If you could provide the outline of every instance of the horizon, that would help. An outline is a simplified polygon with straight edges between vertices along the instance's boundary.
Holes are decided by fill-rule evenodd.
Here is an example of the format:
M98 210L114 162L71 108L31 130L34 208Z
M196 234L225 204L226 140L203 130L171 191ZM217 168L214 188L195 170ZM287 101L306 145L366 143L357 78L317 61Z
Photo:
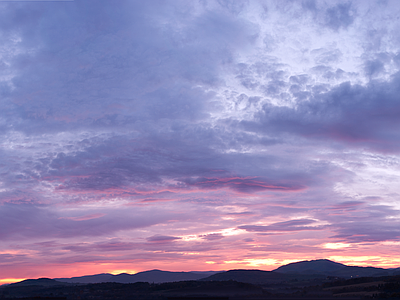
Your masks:
M107 0L75 0L71 1L0 1L0 283L23 278L67 278L93 274L121 272L135 273L155 268L173 271L199 271L255 268L268 271L292 262L323 258L349 265L395 268L400 260L400 39L399 1L256 0L252 1L220 0L121 0L116 4Z
M270 271L274 271L278 269L279 267L287 265L292 264L292 263L288 263L280 266L272 270L264 270L255 268L245 269L241 269L219 270L196 271L174 271L155 269L151 269L137 272L133 273L124 272L116 273L117 272L111 273L105 273L87 274L78 276L68 277L61 277L59 276L51 278L47 277L30 278L16 279L17 278L4 279L0 280L0 286L5 285L7 285L11 283L15 283L30 279L40 279L44 278L48 279L52 279L56 280L62 278L69 278L80 277L100 275L119 275L124 274L133 275L144 272L156 271L177 272L225 272L235 270L249 270ZM308 260L298 261L294 262L294 263L301 262L309 262L313 261L324 260L329 261L334 263L338 263L338 262L326 259L318 259L314 260ZM345 264L343 265L348 266L357 266L359 265ZM372 267L370 266L362 266L365 267ZM391 269L389 268L382 268L385 269ZM400 269L400 265L399 263L399 267Z

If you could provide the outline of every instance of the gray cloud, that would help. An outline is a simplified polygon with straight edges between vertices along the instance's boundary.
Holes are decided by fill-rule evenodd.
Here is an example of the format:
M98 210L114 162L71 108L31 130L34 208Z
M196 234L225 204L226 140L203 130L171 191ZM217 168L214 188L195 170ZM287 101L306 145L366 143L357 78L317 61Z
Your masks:
M324 226L312 226L311 224L315 223L315 220L305 219L301 219L299 220L295 220L275 223L267 226L261 225L243 225L238 228L253 232L286 232L310 230L320 230L324 229Z
M345 29L353 23L354 19L354 12L351 6L351 2L347 2L349 3L340 3L335 6L331 7L326 10L326 25L331 28L335 30L337 30L343 27Z
M147 241L157 243L166 243L181 239L178 237L169 236L161 235L155 235L148 238L147 237Z
M313 139L330 139L345 143L351 146L359 145L380 151L398 152L398 135L396 129L399 118L399 103L397 98L400 74L396 73L389 82L372 82L367 86L354 85L346 83L333 87L327 92L315 94L309 101L301 103L295 108L285 107L276 107L266 104L258 115L259 122L243 122L244 127L250 130L262 131L270 133L283 132Z
M60 216L60 213L45 207L40 207L32 205L11 204L0 205L0 226L1 224L0 237L4 240L13 239L17 240L28 237L33 238L67 238L85 236L103 236L117 231L148 227L165 221L173 216L166 217L165 212L161 214L155 211L139 210L124 210L118 209L110 211L105 211L94 218L82 219L77 218Z

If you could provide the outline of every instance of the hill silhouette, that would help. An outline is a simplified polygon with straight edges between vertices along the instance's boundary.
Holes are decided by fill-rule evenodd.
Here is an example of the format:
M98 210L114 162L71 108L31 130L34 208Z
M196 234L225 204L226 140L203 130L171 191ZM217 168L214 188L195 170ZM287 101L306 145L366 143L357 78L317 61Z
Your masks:
M195 299L251 299L267 300L278 299L308 299L307 297L315 299L351 298L400 299L400 276L394 276L399 272L400 268L390 269L367 267L348 266L328 260L303 261L282 266L272 271L252 270L232 270L220 272L172 272L157 270L153 270L132 274L101 274L64 279L71 283L47 278L30 279L0 287L0 299L15 299L80 300L85 299L114 300L134 299L138 300ZM102 280L110 282L96 283L83 283L92 280Z
M115 280L114 282L124 283L141 282L159 283L168 282L183 281L192 280L196 280L209 276L207 275L198 274L190 272L173 272L157 270L149 270L151 271L146 271L131 275L129 274L125 274L113 275L112 279Z
M339 277L347 278L354 277L374 277L383 276L394 275L394 271L381 268L367 267L349 266L345 266L345 267L334 272L332 272L332 275Z
M205 278L199 280L204 281L227 281L232 280L240 282L255 284L276 283L295 278L294 276L275 272L271 271L251 270L242 270L231 270L224 272L215 274Z
M155 283L159 283L181 281L194 280L198 280L209 276L218 272L211 271L207 272L174 272L158 270L150 270L148 271L140 272L135 274L131 274L123 273L117 275L107 274L101 274L78 277L68 278L57 278L55 279L62 282L75 283L100 283L105 282L128 283L144 282Z
M274 272L289 274L299 274L303 275L320 274L327 276L339 277L341 278L364 277L374 277L383 276L394 275L398 274L398 269L387 269L371 267L348 266L340 263L335 262L325 259L321 259L319 260L303 261L289 264L280 267L274 270Z
M7 286L10 287L20 287L37 286L41 286L45 287L56 286L65 285L68 283L57 281L54 279L44 278L40 278L38 279L27 279L20 282L8 284Z
M103 274L89 275L79 277L65 278L56 278L54 279L61 282L76 283L97 283L108 282L112 282L112 279L113 275L108 273L101 273Z
M329 277L341 278L366 277L389 276L395 275L400 273L400 268L392 269L388 269L369 267L350 266L325 259L314 260L291 263L280 267L272 271L252 270L241 270L198 272L173 272L158 270L152 270L131 274L124 273L116 275L106 273L79 277L67 278L55 278L55 282L72 283L86 284L93 283L113 282L120 283L132 283L141 282L158 283L182 281L194 280L211 281L221 281L232 280L255 284L266 283L277 283L286 281L301 280L299 281L318 279ZM50 285L56 283L40 279ZM34 284L27 280L24 284Z
M304 261L292 263L282 266L274 270L274 272L285 273L310 274L326 274L334 272L346 267L346 265L325 259L320 259L318 260Z
M214 281L183 281L158 284L153 284L142 282L127 284L119 283L73 284L55 285L54 281L43 278L35 280L31 280L9 286L0 287L0 299L15 300L95 300L124 300L128 299L143 300L229 300L257 299L259 300L296 299L300 300L317 299L331 300L336 299L348 300L361 299L400 299L400 276L385 276L383 277L368 277L333 280L327 278L323 281L311 281L300 284L296 281L272 285L243 283L232 280ZM269 273L262 274L253 270L232 270L227 274L246 273L250 276L258 275L277 276ZM282 276L291 276L287 274L281 273ZM48 286L42 285L51 284Z

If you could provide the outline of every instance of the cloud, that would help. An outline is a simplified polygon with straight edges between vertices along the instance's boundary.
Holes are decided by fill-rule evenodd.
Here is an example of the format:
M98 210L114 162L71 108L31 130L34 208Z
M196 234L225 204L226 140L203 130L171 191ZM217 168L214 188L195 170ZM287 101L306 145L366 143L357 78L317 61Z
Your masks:
M320 65L324 65L332 63L337 63L343 55L343 53L338 49L332 49L334 50L326 49L316 49L311 51L311 53L315 55L315 60L316 64Z
M331 208L334 210L353 210L357 209L365 203L361 201L346 201L344 202L343 202L336 204Z
M164 211L161 215L159 212L143 209L128 210L119 208L105 212L101 212L90 214L83 216L66 217L60 212L49 207L31 205L27 204L5 204L0 207L0 237L4 240L17 240L28 237L31 238L69 238L87 236L102 236L123 230L127 230L147 227L164 222L168 219Z
M60 245L56 245L54 246L64 249L62 250L67 250L77 254L92 252L97 252L106 253L112 251L112 252L117 251L131 251L141 247L136 243L131 243L118 240L108 241L93 243L82 243L78 244Z
M320 1L307 0L301 2L301 8L306 12L311 12L315 21L320 25L321 25L335 31L342 29L346 30L351 25L352 25L357 15L357 11L352 2L338 1L327 3L320 2ZM330 4L335 3L334 6Z
M322 230L326 226L305 226L312 224L316 222L315 220L307 219L300 219L298 220L294 220L275 223L268 225L243 225L238 227L239 229L243 229L250 232L290 232L294 231L317 230Z
M203 188L212 189L224 187L228 187L242 193L250 193L258 191L268 190L291 191L295 191L299 190L304 189L304 187L295 185L288 185L270 182L261 180L257 178L245 178L235 177L231 178L200 178L193 180L187 180L186 183L190 185L197 186Z
M235 18L221 11L201 10L197 15L195 5L188 5L193 12L191 22L187 22L182 16L179 5L171 6L161 1L142 3L138 1L124 2L119 8L113 7L104 1L95 3L90 1L83 3L63 3L56 5L27 3L25 9L8 6L8 26L21 28L15 33L22 42L19 55L12 55L13 51L9 48L10 62L13 74L10 84L16 88L9 90L6 102L8 106L7 118L14 129L28 133L53 132L86 128L106 128L122 126L134 126L138 121L167 119L178 120L199 120L207 116L207 99L212 96L195 85L212 87L221 81L219 68L230 62L232 55L238 48L250 46L257 35L257 29L244 19ZM19 21L19 15L24 15L23 22ZM4 130L11 130L5 125ZM9 37L10 44L13 38Z
M222 239L224 238L223 234L219 233L213 233L209 234L203 235L198 236L205 240L209 241L213 241Z
M157 243L166 243L181 239L180 237L176 237L163 235L155 235L148 238L147 237L147 241Z
M82 221L94 219L100 218L106 216L106 214L102 213L96 213L98 214L93 214L85 215L77 217L61 217L61 219L67 219L77 221Z
M377 60L369 60L365 62L365 72L367 76L371 77L377 75L382 72L384 71L384 65L381 60L375 59Z
M397 152L399 148L397 131L395 129L399 123L400 103L397 98L400 76L397 72L388 82L373 81L368 86L353 85L347 82L331 88L328 92L314 94L308 101L301 102L295 107L278 107L266 104L257 115L259 122L250 122L242 121L244 128L254 131L261 131L269 134L288 133L310 139L320 139L335 140L346 144L352 147L360 146L384 152Z
M349 3L339 3L336 5L327 9L326 12L326 26L327 26L335 30L342 28L346 29L349 26L353 23L354 19L354 12L352 8L351 2L347 2Z
M386 205L370 205L367 207L363 206L362 209L350 208L349 205L354 206L352 207L362 205L359 203L347 203L347 208L341 209L342 214L329 216L325 217L332 225L330 226L335 234L330 237L337 241L341 241L353 243L391 241L399 239L400 234L398 217L399 213L399 210L392 206Z

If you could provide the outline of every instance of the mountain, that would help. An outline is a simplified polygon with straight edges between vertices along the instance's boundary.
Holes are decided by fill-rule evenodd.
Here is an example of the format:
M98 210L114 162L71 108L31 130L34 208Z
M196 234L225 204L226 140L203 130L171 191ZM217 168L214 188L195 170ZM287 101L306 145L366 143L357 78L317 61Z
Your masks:
M173 272L157 270L152 270L150 271L146 271L131 275L129 274L125 274L113 275L112 279L114 282L125 283L143 282L156 283L170 282L192 280L197 280L208 276L206 275L193 273L191 272Z
M348 278L355 277L375 277L384 276L395 275L393 271L387 269L370 267L345 266L345 267L331 273L331 275L338 277Z
M232 297L239 300L238 296L248 299L248 296L263 296L266 292L260 287L249 284L232 281L182 281L158 284L152 284L140 282L131 284L111 283L86 284L67 284L63 286L53 286L49 287L37 286L31 286L7 287L0 289L0 299L7 300L75 300L83 299L106 300L124 300L128 299L141 300L159 300L168 299L183 300L187 299L196 300L227 300ZM258 299L261 300L270 300L268 299Z
M320 259L318 260L304 261L292 263L282 266L274 270L274 272L284 273L301 274L329 274L333 272L337 271L347 266L346 265L339 263L334 262L326 259Z
M198 280L173 282L158 284L139 282L131 284L113 283L113 282L94 284L67 284L61 285L53 280L45 278L34 280L28 280L0 288L0 299L7 300L69 300L89 299L118 300L134 299L139 300L160 300L164 299L179 300L220 300L237 299L280 300L335 299L372 299L400 299L400 276L369 277L334 280L325 278L321 280L292 280L269 284L252 284L228 280L242 275L243 281L256 280L260 282L260 278L275 279L289 278L293 275L303 279L305 275L296 275L255 270L233 270L224 272L224 276L214 276L225 280L209 281Z
M157 270L151 270L132 274L128 274L124 273L116 275L108 274L102 274L87 276L68 278L57 278L55 279L62 282L75 283L100 283L105 282L128 283L142 282L159 283L181 281L192 280L196 280L204 278L217 273L212 271L206 272L173 272Z
M209 276L213 275L217 273L226 272L224 271L191 271L191 273L204 275L205 276Z
M7 287L19 287L38 286L44 286L42 287L58 286L64 285L68 284L64 282L60 282L53 279L45 278L41 278L37 279L30 279L24 280L20 282L8 284Z
M388 269L369 267L347 266L343 264L334 262L326 259L322 259L318 260L304 261L288 264L280 267L274 270L274 272L289 274L299 274L304 275L319 274L327 276L339 277L343 278L360 277L374 277L383 276L394 275L399 272L399 268L395 269Z
M201 279L201 281L226 281L233 280L239 282L255 284L274 283L278 283L292 278L293 276L281 273L269 271L253 270L229 270L229 271L218 273L208 277Z
M90 275L78 277L66 278L56 278L54 279L61 282L74 283L80 283L84 284L93 283L112 282L111 277L112 279L113 275L106 273L102 273L104 274Z
M343 278L390 276L400 274L400 268L384 269L380 268L368 267L347 266L343 264L324 259L305 261L287 264L272 271L250 270L241 270L197 272L173 272L157 270L146 271L135 274L125 274L113 275L108 273L78 277L68 278L55 278L56 281L66 283L77 283L81 284L111 282L120 283L134 283L138 282L161 283L196 280L209 281L223 281L234 280L240 282L256 284L279 283L283 282L296 281L321 280L329 276ZM45 279L37 279L43 281ZM23 283L28 284L29 282Z
M319 260L303 261L282 266L272 271L248 270L232 270L218 273L200 280L205 281L227 281L232 280L240 282L255 284L274 284L278 283L282 284L286 282L305 282L326 280L327 277L336 277L345 279L355 277L370 277L389 276L397 274L400 270L399 268L395 269L387 269L368 267L347 266L343 264L324 259Z

